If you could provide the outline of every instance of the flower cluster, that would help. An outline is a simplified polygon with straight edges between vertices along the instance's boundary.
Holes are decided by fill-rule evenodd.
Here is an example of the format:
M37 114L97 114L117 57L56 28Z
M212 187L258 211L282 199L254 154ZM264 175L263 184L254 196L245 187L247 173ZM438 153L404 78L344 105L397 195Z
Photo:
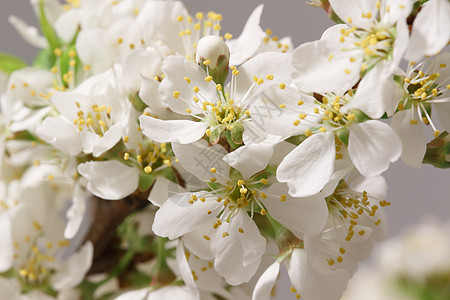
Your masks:
M309 300L339 300L360 261L369 255L374 243L384 240L387 228L384 208L392 204L386 200L387 183L381 174L400 157L410 166L419 168L423 162L442 168L450 168L450 54L444 50L450 39L450 2L446 0L315 0L310 4L323 7L337 24L326 30L320 40L294 47L289 37L279 39L259 26L263 5L256 7L238 38L222 31L222 15L213 11L190 14L182 2L156 0L82 1L32 0L32 4L39 19L42 33L13 15L9 21L27 42L42 49L31 67L13 55L0 55L1 146L0 211L0 299L116 299L121 300L196 299L270 299L282 264L288 271L294 297ZM426 130L436 137L427 147Z

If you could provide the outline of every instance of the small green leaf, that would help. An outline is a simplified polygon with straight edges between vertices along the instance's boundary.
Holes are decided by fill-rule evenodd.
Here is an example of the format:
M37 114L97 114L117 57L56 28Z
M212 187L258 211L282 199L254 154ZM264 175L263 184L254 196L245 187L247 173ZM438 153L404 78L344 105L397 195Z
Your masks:
M1 71L9 75L13 72L27 66L27 63L20 58L13 55L4 53L0 53L0 71Z

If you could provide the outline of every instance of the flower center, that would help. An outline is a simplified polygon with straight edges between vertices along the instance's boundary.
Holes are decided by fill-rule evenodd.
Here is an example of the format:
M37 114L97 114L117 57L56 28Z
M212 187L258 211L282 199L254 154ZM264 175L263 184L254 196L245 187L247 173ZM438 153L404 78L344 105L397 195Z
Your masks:
M80 104L77 102L76 104L79 110L77 111L78 118L74 119L74 123L78 128L79 132L86 130L94 133L101 137L103 136L108 129L112 126L111 113L112 108L110 106L106 107L105 105L100 106L94 105L87 111L80 109Z

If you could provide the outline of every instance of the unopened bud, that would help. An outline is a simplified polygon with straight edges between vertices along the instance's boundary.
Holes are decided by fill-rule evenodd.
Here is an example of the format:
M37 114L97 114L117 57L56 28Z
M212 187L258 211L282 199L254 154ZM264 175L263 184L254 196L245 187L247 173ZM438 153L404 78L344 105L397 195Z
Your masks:
M206 70L207 68L209 75L213 77L215 83L224 85L226 79L228 75L229 64L229 60L230 54L229 49L225 42L218 36L210 35L211 36L206 36L199 40L197 47L196 62L202 66Z
M215 70L219 63L219 60L224 59L228 62L230 54L229 49L225 42L219 37L214 35L210 35L204 37L199 40L197 48L196 59L197 63L201 64L205 62L205 61L209 62L208 66L210 70Z

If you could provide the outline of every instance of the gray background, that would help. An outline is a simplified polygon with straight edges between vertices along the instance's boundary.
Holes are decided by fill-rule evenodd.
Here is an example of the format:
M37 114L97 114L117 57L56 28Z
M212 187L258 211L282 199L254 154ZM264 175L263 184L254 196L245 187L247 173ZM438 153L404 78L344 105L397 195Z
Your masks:
M312 7L306 4L304 0L267 0L263 1L247 0L184 0L185 4L192 12L213 10L223 14L224 20L222 24L223 32L231 32L236 38L240 33L247 18L255 7L261 3L265 4L261 22L263 29L272 28L273 34L280 37L291 36L295 46L308 41L319 39L323 31L333 24L321 9ZM386 210L390 227L390 236L394 236L406 228L420 221L424 216L432 214L444 219L449 219L450 205L450 172L425 165L419 170L407 167L401 160L391 165L390 169L384 174L389 185L388 199L393 205ZM22 0L0 0L0 52L6 52L13 53L31 62L37 50L25 42L15 33L7 21L7 16L14 14L33 24L37 23L28 1ZM289 291L289 285L283 273L281 282L277 288L278 293L276 299L295 299ZM430 127L429 133L433 133Z

